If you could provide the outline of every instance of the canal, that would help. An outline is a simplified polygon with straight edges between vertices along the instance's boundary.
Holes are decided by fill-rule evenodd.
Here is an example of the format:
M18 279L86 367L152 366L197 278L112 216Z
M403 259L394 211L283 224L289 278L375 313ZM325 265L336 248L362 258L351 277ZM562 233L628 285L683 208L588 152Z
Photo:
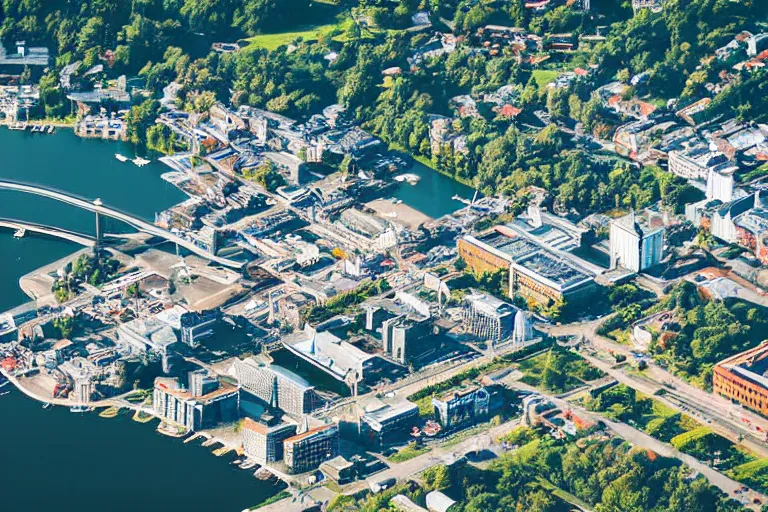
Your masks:
M138 424L126 417L103 419L94 414L73 414L63 408L41 409L40 404L5 386L0 397L0 437L3 441L0 476L4 492L2 509L34 512L47 510L112 511L163 511L176 510L238 512L278 492L275 486L255 479L251 472L238 470L211 454L210 450L158 435L151 426ZM61 130L53 136L11 131L3 127L0 131L0 178L54 188L92 200L98 197L106 204L153 222L154 213L186 199L185 195L159 177L169 169L157 161L140 168L129 162L122 163L113 158L116 152L133 158L134 152L128 144L80 139L69 130ZM31 236L15 240L9 230L0 231L0 312L27 301L18 284L19 277L81 248L77 245L53 239ZM91 234L95 231L93 214L45 198L0 190L0 217L50 225ZM456 210L463 204L451 199L455 194L471 199L472 190L418 163L410 171L422 177L417 186L403 185L395 195L405 203L435 218ZM124 229L107 221L106 231Z

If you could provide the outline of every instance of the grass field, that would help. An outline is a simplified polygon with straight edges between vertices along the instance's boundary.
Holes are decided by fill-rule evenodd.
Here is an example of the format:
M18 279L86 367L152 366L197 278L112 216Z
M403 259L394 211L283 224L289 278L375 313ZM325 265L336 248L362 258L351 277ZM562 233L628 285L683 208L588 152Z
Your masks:
M545 88L549 83L555 80L559 73L558 71L550 70L535 70L532 72L532 76L538 87L541 89Z
M520 361L518 369L524 373L522 381L530 385L543 388L547 387L543 381L545 369L548 364L561 368L561 384L553 391L566 392L581 386L586 382L604 377L604 373L591 365L579 356L569 351L553 349L535 356Z
M286 45L299 38L306 40L314 39L322 32L333 28L336 24L330 24L326 25L320 25L306 28L301 30L269 34L262 34L246 39L250 43L249 46L258 47L271 51L276 49L282 45Z

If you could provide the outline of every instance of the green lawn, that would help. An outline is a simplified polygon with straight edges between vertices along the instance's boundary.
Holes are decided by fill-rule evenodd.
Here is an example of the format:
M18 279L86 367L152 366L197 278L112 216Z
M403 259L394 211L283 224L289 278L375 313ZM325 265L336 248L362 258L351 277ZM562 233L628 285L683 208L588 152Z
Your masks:
M537 69L532 72L532 76L539 88L542 89L546 87L549 83L555 80L559 73L558 71L550 70L543 70Z
M586 382L595 380L606 376L603 372L591 365L578 355L566 350L558 349L552 349L519 362L519 370L524 373L522 381L530 385L558 392L566 392L581 386ZM550 370L549 379L545 374L548 368Z
M430 447L419 446L415 443L410 443L409 445L403 448L396 453L387 458L394 463L404 462L414 458L430 451Z
M336 24L329 24L327 25L320 25L312 27L308 27L302 30L269 34L262 34L246 39L250 43L248 47L259 47L270 51L274 50L283 45L287 45L296 39L301 38L305 40L315 39L321 32L332 29Z

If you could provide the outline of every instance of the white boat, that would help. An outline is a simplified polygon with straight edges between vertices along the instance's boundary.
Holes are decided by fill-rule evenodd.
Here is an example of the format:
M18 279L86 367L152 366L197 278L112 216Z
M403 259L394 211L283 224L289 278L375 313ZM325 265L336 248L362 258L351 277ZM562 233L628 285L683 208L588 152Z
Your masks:
M407 182L412 185L416 184L420 181L420 177L418 175L410 173L399 175L394 177L394 180L398 182Z
M49 125L48 128L47 133L49 134L53 134L55 130L55 127L53 125Z
M47 409L51 407L52 405L53 404L47 402L42 405L42 409Z
M25 228L20 228L14 233L14 237L17 238L22 238L25 236L26 232Z
M121 162L125 162L129 160L129 158L124 156L120 154L115 154L115 158Z
M86 412L88 411L88 407L83 405L78 405L70 407L70 412L77 413L81 413Z
M150 163L150 161L142 158L140 157L136 157L133 161L134 164L140 167L142 167Z

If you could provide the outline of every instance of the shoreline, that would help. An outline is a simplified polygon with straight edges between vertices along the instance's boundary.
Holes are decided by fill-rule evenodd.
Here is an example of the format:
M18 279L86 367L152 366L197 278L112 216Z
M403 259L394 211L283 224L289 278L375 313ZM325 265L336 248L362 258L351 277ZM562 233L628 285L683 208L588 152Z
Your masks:
M70 122L57 120L44 120L33 120L27 121L28 126L34 125L47 126L52 126L56 128L67 128L74 129L75 121ZM13 123L6 119L0 121L0 126L4 126L10 129L10 127Z

